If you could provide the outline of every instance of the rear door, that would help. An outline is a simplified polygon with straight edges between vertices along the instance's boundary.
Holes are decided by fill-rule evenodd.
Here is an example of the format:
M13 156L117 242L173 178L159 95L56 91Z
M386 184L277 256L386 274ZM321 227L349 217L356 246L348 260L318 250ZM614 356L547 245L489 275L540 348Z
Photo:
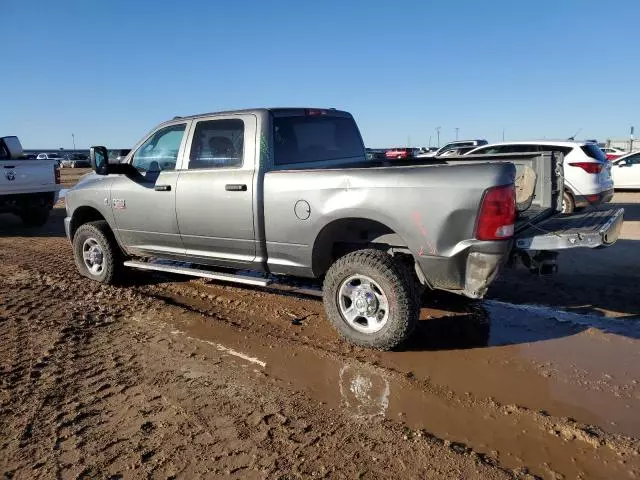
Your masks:
M168 256L185 254L178 228L175 202L177 181L180 173L179 166L186 145L186 135L190 122L180 122L161 127L150 134L136 150L131 161L140 174L136 176L116 175L112 183L110 200L118 235L122 243L134 253L141 255L151 255L161 253Z
M182 242L188 256L202 263L231 267L242 267L253 261L256 255L254 216L254 174L256 153L257 117L250 114L207 117L194 121L185 156L185 165L178 181L176 193L176 209Z

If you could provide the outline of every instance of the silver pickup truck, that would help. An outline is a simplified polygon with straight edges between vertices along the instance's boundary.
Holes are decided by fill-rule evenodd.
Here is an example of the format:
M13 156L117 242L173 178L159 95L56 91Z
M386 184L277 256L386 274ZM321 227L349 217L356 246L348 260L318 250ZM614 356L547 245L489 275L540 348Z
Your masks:
M516 253L523 257L533 270L553 268L554 250L579 246L596 247L614 243L622 223L622 210L558 217L562 188L561 162L548 153L490 158L448 157L440 166L427 159L387 163L367 160L361 136L351 114L333 109L292 109L278 108L223 112L175 118L156 127L135 146L121 164L108 164L106 147L92 147L91 158L94 171L67 193L65 226L80 274L104 283L115 283L126 267L163 271L264 286L280 275L321 279L327 316L342 336L354 344L381 349L395 348L409 336L419 320L420 302L424 289L441 289L481 298L501 266ZM557 223L552 232L545 226L549 221Z
M51 210L58 199L60 188L60 173L57 161L50 159L26 159L19 139L15 136L0 137L0 213L11 213L20 217L24 225L32 227L44 225L48 218Z

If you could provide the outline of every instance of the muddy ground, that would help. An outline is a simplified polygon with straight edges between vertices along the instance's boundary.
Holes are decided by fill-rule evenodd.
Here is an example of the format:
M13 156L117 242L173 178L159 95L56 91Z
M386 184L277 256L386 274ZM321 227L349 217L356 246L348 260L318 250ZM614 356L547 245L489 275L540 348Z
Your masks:
M413 341L399 352L373 352L345 345L326 322L320 301L312 295L258 288L241 288L214 282L132 271L123 287L102 286L77 276L62 224L64 209L59 204L45 228L25 229L12 216L0 215L0 469L6 478L562 478L637 478L640 474L640 302L638 297L640 193L623 193L614 199L628 209L621 241L609 249L563 253L558 276L538 279L521 268L503 273L484 302L470 302L453 295L436 294L426 298L419 329ZM70 186L83 171L63 170L63 182Z

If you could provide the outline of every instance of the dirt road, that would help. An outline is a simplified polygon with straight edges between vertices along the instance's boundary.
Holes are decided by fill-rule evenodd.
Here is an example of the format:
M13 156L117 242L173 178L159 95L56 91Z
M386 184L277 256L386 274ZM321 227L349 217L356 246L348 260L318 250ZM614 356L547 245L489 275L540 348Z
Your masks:
M425 304L417 336L402 352L373 352L345 345L327 324L320 301L312 295L255 288L239 288L211 282L132 271L123 287L97 285L77 276L62 226L63 208L56 208L46 227L28 231L7 215L0 218L0 467L6 478L530 478L637 478L640 474L640 360L637 292L639 276L635 219L626 224L621 244L604 251L573 252L562 260L559 276L541 281L520 270L505 273L485 302L469 302L452 295L432 295ZM619 197L638 215L636 194ZM555 307L516 306L514 301ZM596 273L591 281L585 276L591 267Z

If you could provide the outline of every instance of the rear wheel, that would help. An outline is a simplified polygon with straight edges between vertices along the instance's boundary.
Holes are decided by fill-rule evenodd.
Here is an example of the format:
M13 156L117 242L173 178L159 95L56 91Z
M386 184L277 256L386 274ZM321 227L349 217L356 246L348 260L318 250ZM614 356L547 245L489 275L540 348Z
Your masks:
M75 263L80 273L88 278L102 283L111 284L116 282L121 269L122 255L114 237L106 221L93 221L80 226L73 237L73 247Z
M35 227L44 225L47 221L49 216L49 207L35 207L33 208L29 208L21 211L19 215L24 225L30 227Z
M563 194L562 207L562 213L573 213L575 209L575 204L574 200L572 196L569 192L565 191Z
M379 250L367 249L350 253L341 258L332 265L326 274L323 289L323 299L328 318L341 335L352 344L375 349L388 350L396 347L406 340L416 327L419 316L419 305L415 297L416 293L405 267L388 254Z

